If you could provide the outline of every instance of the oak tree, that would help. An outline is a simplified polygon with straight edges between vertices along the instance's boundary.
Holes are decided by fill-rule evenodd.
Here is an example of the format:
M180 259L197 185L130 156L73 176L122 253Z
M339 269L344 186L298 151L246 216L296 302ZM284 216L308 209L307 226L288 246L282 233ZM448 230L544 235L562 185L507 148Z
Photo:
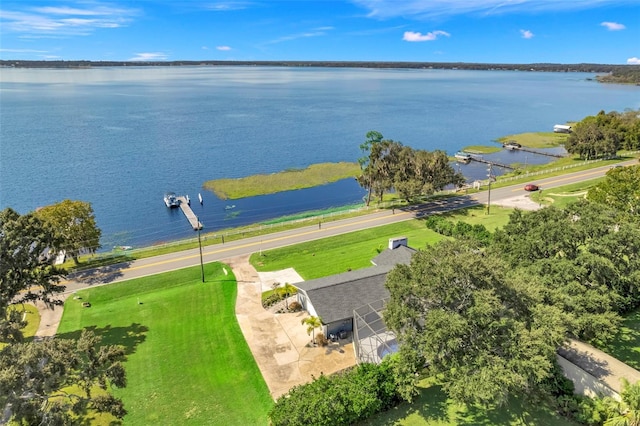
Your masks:
M565 332L561 313L556 308L538 304L539 293L533 290L538 288L509 273L505 264L497 257L485 253L469 242L447 241L415 254L410 265L398 265L388 274L386 283L391 295L384 314L385 323L395 332L400 343L399 361L416 368L425 363L431 373L440 374L445 380L444 388L452 398L463 402L504 403L510 395L525 394L537 389L554 373L555 348L563 341ZM401 389L405 398L410 389Z
M100 243L101 231L97 226L93 210L91 204L87 202L67 200L42 208L37 211L37 215L53 227L58 237L59 244L53 248L57 250L65 251L67 255L71 256L78 265L78 256L84 251L94 252L101 247Z
M19 311L8 309L11 304L31 302L40 300L51 307L62 303L55 297L65 289L59 283L64 271L54 266L53 261L55 257L50 249L59 242L52 228L32 214L20 215L12 209L8 208L0 212L0 342L18 342L22 340L20 329L24 325Z

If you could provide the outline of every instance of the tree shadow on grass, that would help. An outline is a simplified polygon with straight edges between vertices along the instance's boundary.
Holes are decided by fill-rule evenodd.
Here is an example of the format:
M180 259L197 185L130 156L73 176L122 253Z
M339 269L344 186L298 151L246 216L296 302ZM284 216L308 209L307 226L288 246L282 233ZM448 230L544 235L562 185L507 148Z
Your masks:
M105 266L102 267L74 272L68 275L67 279L89 285L109 283L123 277L122 270L126 269L130 266L131 261Z
M640 371L640 309L625 316L622 326L613 341L599 348L632 367Z
M415 414L426 421L437 421L445 424L449 422L447 409L448 405L447 400L447 396L440 385L432 385L425 388L421 388L418 396L411 404L404 402L397 406L377 415L373 419L369 419L366 423L368 425L390 426L399 424L400 421L405 420L410 416Z
M101 345L120 345L124 347L126 356L135 353L137 346L143 343L146 339L146 334L149 329L144 325L136 323L132 323L129 327L113 327L109 325L105 327L98 327L94 326L86 327L86 329L92 331L98 336L102 338ZM57 335L57 338L78 340L83 330L77 330L72 332Z
M530 425L537 424L569 424L566 419L559 418L544 404L535 406L520 398L511 398L506 405L497 407L498 406L487 407L476 405L463 406L458 410L457 415L456 423L460 425L483 425L514 424Z

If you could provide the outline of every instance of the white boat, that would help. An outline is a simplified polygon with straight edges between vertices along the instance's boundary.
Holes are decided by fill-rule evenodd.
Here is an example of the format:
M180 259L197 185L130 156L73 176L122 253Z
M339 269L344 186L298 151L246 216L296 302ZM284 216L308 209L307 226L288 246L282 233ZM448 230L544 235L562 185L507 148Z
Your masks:
M505 149L510 150L514 150L519 149L522 147L521 144L518 143L514 141L509 141L505 143L504 142L503 146Z
M226 207L225 205L225 210L229 210L234 208L237 206L233 205L227 205Z
M198 194L198 198L201 205L203 204L203 198L201 194L199 192Z
M471 161L471 155L464 152L457 152L454 157L455 157L457 161L467 163Z
M564 125L556 124L555 126L554 124L553 132L556 133L571 133L572 131L572 127L569 125Z
M190 199L188 195L185 195L185 199L186 199L188 205L190 206Z
M165 205L169 208L179 207L180 203L180 202L176 196L176 194L172 192L169 192L164 195L164 199Z

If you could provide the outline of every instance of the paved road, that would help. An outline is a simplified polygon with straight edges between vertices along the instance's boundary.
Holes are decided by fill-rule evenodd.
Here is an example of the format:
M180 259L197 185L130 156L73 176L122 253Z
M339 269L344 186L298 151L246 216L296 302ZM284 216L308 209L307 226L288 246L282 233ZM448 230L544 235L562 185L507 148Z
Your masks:
M299 243L402 221L408 220L435 212L449 211L480 204L486 204L489 195L487 190L470 196L462 196L403 209L397 209L393 212L387 210L359 217L324 223L320 227L316 225L220 244L203 247L203 261L206 263ZM198 248L105 267L69 275L69 281L65 282L67 293L82 288L140 277L196 265L201 261ZM572 173L561 176L532 181L544 190L603 176L611 167L605 166L595 169ZM491 190L491 203L524 194L523 184ZM637 159L622 164L637 164Z

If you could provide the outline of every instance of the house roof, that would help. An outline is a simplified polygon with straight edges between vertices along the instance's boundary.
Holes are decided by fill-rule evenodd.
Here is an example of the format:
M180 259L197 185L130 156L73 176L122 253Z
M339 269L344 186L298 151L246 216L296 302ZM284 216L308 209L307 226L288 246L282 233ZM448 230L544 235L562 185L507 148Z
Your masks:
M357 307L389 297L391 293L385 288L386 274L398 263L409 263L412 255L416 250L403 246L390 250L385 250L373 260L376 266L298 283L294 285L305 292L311 301L316 312L324 324L351 318L353 317L353 310Z
M311 301L316 312L324 324L346 319L353 317L353 311L356 307L382 299L390 296L389 292L384 285L387 273L392 267L385 267L375 266L364 270L352 271L346 273L295 284L298 287L304 290Z
M416 251L415 249L405 246L400 246L394 249L388 249L384 251L374 258L372 261L373 264L379 266L394 266L400 263L409 264L413 255Z

